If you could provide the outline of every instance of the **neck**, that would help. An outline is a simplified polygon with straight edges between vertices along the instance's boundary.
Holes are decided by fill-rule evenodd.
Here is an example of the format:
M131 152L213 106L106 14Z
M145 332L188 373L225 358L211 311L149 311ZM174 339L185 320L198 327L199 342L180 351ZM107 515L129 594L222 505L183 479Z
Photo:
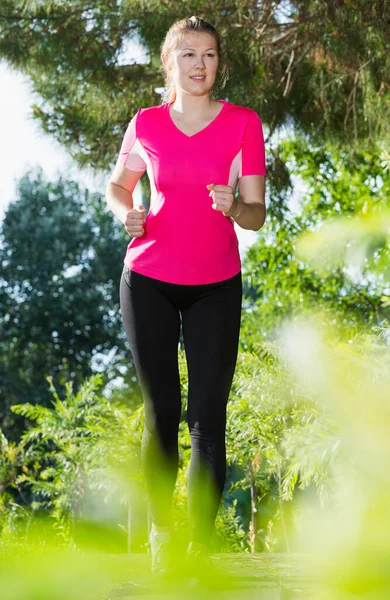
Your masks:
M182 114L190 114L193 118L201 117L211 110L215 102L212 100L208 94L201 96L192 96L188 94L178 94L175 100L171 105L174 110Z

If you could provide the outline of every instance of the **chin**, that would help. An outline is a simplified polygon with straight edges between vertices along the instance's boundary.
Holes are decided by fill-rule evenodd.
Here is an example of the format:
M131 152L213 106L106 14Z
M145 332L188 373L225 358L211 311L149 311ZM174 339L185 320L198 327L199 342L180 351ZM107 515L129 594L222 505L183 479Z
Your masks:
M191 89L186 88L182 87L183 91L193 96L202 96L210 93L212 89L213 84L212 84L205 87L199 88L198 90L191 87Z
M210 89L203 89L205 90L195 91L190 91L191 95L196 96L200 96L209 95L210 91Z

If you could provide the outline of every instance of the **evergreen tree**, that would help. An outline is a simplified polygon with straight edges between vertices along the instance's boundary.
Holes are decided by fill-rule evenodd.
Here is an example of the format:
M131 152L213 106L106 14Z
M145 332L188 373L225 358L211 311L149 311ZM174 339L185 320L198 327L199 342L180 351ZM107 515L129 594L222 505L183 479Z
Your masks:
M97 0L93 3L80 0L69 2L49 0L3 0L0 12L0 57L30 77L39 99L33 107L33 115L45 132L52 134L69 151L79 164L105 170L116 158L120 141L128 123L138 107L160 104L161 97L157 90L164 85L160 56L160 45L170 25L176 20L196 14L213 24L221 34L229 75L226 87L215 91L232 102L249 106L258 111L271 134L287 125L322 142L326 138L350 145L353 140L371 140L388 137L390 102L390 60L388 28L390 21L390 3L386 0L329 0L264 0L255 3L250 0L229 3L219 0L209 6L202 2L177 2ZM128 41L140 41L149 59L145 64L123 64L119 58Z

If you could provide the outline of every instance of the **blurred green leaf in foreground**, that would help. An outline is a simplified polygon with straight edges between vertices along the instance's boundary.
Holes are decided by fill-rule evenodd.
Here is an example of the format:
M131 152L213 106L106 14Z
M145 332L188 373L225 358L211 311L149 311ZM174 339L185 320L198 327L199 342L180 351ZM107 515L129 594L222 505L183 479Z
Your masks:
M296 381L311 398L316 399L332 414L342 434L343 451L341 460L333 464L334 492L324 508L319 509L307 504L303 526L296 540L298 548L313 559L310 563L322 582L322 591L309 597L329 597L333 600L358 598L368 600L383 600L390 597L390 359L390 340L388 322L383 318L370 336L366 332L348 339L330 335L326 320L319 310L310 317L285 325L281 332L281 344L285 359L294 374ZM318 268L331 267L336 262L346 267L369 260L371 256L380 250L384 256L375 274L388 282L390 219L389 212L379 211L375 214L350 217L325 222L319 232L302 235L297 251ZM382 302L388 306L386 296Z

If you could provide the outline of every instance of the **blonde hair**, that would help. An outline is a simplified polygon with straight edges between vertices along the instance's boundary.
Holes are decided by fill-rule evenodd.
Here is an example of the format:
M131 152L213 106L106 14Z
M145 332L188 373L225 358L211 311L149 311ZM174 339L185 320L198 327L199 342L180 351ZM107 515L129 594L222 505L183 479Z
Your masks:
M197 16L191 16L190 18L186 18L175 22L169 29L161 46L161 53L163 53L168 57L177 46L183 38L185 33L190 32L207 33L213 36L216 42L218 57L218 71L219 81L216 82L211 90L210 94L213 98L216 92L215 87L224 87L228 78L228 70L221 52L221 38L214 26ZM163 102L174 102L176 98L176 91L174 82L172 76L163 63L161 68L165 79L165 92L163 96Z

